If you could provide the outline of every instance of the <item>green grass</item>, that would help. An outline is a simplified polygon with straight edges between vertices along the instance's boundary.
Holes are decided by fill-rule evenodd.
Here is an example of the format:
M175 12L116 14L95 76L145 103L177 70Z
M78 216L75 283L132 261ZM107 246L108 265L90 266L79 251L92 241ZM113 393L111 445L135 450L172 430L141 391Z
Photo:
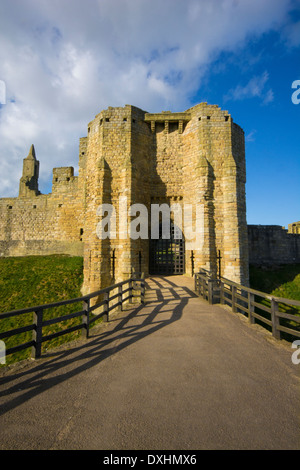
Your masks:
M49 256L37 256L6 258L0 258L0 313L4 312L74 298L82 296L80 290L83 280L83 259L79 257L72 257L61 255L53 255ZM7 319L0 320L0 332L8 331L12 329L27 325L32 323L32 312ZM49 319L81 310L83 303L78 303L56 308L44 310L44 319ZM81 321L81 317L73 319L43 328L43 335L50 334L70 326L77 324ZM80 330L43 343L43 350L56 346L64 342L74 339L80 335ZM31 340L31 331L4 340L7 349L11 347ZM6 357L6 365L30 357L31 350L27 349Z
M250 287L252 288L272 295L278 297L300 301L300 264L296 264L294 265L284 265L274 268L266 268L250 266ZM300 316L300 307L295 307L280 303L279 306L281 312L283 312L295 315ZM281 319L281 325L288 327L292 327L300 331L299 323L283 319ZM282 338L291 341L299 338L293 335L282 333ZM256 301L270 307L270 301L261 299L260 297L256 297ZM266 313L261 310L259 314L268 318Z
M293 265L283 265L276 268L265 268L250 266L250 284L251 288L264 292L269 293L275 296L287 298L289 299L300 300L300 264Z

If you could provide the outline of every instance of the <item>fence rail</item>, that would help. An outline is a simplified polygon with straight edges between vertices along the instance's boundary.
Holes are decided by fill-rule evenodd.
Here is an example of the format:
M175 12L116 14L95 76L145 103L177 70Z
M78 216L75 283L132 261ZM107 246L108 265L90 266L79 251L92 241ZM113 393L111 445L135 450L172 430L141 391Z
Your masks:
M233 312L239 312L247 315L250 323L254 323L258 320L270 328L273 336L277 339L281 339L282 333L286 333L291 336L300 337L300 331L299 327L300 321L300 310L296 311L300 306L300 301L283 298L278 297L246 287L222 277L218 279L212 278L209 272L204 269L194 275L195 287L195 292L206 300L211 304L218 303L230 306ZM282 311L287 306L298 313L293 313ZM294 322L296 326L291 325L290 322Z
M135 296L133 291L140 290L141 303L144 304L145 294L145 283L143 274L138 278L135 276L129 279L81 297L17 310L0 314L0 320L17 316L33 312L33 319L32 324L24 326L0 333L0 340L25 332L32 331L32 339L24 343L6 349L6 356L28 348L32 347L31 357L36 359L41 356L42 343L74 331L81 329L83 334L88 338L91 325L97 320L101 318L107 323L109 320L109 313L118 307L122 310L123 303L127 301L132 304L132 300ZM43 319L45 310L70 304L75 304L82 301L82 309L76 312L45 320ZM82 317L81 323L61 330L51 334L43 335L43 327L66 321L77 317ZM94 305L90 305L93 298L98 299ZM97 310L92 317L89 314ZM117 289L117 294L110 294ZM118 300L112 304L110 303L115 300ZM128 288L123 288L128 285Z

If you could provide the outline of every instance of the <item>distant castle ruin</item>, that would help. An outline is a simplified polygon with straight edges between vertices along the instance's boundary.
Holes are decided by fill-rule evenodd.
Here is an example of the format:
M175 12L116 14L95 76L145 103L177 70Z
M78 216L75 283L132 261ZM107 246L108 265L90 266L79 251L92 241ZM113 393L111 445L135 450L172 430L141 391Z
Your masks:
M23 173L20 181L19 196L15 198L1 198L0 203L0 256L37 255L59 253L84 256L84 279L83 292L87 293L128 278L133 269L137 272L165 274L192 274L201 267L218 274L219 265L224 277L243 284L248 285L248 241L246 217L245 188L246 178L244 132L232 119L227 111L222 111L218 106L201 103L183 112L173 113L168 111L151 114L133 106L111 107L99 113L87 126L87 136L79 139L79 174L75 177L73 167L53 168L52 193L43 195L38 188L39 165L33 145L23 163ZM179 208L187 206L194 208L198 205L202 210L201 243L192 247L187 244L187 235L183 228L180 240L176 235L176 221L172 210L170 214L171 228L169 239L164 237L160 225L155 239L151 238L150 228L147 237L120 236L119 225L122 215L120 211L127 211L130 223L137 216L128 209L135 204L143 204L150 217L151 209L165 204ZM109 204L116 208L116 237L99 238L97 227L104 214L99 212L100 206L105 208L104 204ZM125 206L120 210L120 200L125 201ZM188 224L193 225L193 212Z

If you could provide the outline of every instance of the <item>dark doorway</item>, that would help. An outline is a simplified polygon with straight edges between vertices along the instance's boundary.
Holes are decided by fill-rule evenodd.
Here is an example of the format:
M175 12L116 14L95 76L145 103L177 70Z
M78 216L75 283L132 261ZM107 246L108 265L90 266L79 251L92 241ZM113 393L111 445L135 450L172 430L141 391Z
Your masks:
M175 228L173 224L171 224L170 237L169 239L162 238L162 225L159 229L159 239L150 239L149 268L149 274L183 274L185 271L185 244L183 235L179 238L175 238Z

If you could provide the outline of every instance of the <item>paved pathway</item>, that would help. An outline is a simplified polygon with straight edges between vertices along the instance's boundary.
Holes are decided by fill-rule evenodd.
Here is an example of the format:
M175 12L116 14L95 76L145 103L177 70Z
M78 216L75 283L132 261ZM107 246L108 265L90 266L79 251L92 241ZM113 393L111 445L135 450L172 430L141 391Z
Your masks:
M94 330L90 339L50 353L38 361L13 369L0 378L0 449L88 449L125 450L254 449L299 449L299 366L292 364L291 355L293 351L289 346L276 342L264 331L255 326L250 326L243 317L219 306L212 306L194 295L192 280L184 276L154 277L148 279L147 303L145 307L119 313L108 323Z

